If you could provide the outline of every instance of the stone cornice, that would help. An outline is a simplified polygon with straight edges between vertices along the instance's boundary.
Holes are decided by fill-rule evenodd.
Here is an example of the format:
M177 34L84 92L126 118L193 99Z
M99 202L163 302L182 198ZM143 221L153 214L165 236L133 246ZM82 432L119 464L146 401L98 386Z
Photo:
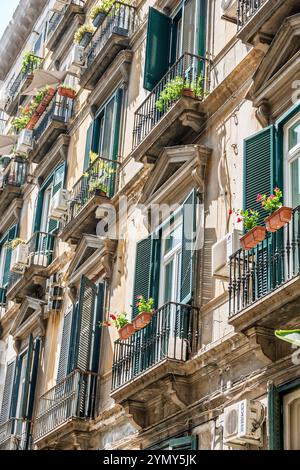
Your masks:
M41 178L46 179L52 172L59 163L67 158L67 154L70 140L70 136L66 134L61 134L56 141L49 151L42 160L36 167L34 173L34 178Z
M23 199L19 198L18 199L14 199L14 200L10 205L1 218L0 223L0 234L2 235L15 223L19 220L20 215L23 204Z

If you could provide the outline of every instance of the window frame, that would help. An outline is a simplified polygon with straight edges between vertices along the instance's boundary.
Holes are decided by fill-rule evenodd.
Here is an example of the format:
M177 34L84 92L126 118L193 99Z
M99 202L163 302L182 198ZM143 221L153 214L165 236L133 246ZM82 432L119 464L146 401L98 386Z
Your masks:
M300 113L297 113L294 117L289 120L283 127L283 142L284 162L283 166L284 178L284 187L286 190L284 193L284 203L287 205L292 207L292 195L291 172L291 166L293 162L299 159L299 190L300 188L300 142L296 145L290 149L289 146L289 130L298 122L300 123Z

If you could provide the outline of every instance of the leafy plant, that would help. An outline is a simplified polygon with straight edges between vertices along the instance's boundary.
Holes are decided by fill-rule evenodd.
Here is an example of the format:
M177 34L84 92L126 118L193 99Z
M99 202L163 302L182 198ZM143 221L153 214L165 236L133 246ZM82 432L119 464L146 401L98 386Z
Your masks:
M75 87L65 84L63 84L59 86L63 89L70 90L76 92L76 91Z
M203 76L204 75L200 74L197 79L192 81L190 83L180 76L176 76L176 77L168 82L164 88L160 93L158 99L155 104L156 108L161 112L168 108L171 103L179 98L183 90L186 89L190 90L194 92L195 96L200 97L202 96L203 88L202 89Z
M268 196L265 194L262 195L258 193L256 201L261 202L263 209L271 214L272 214L278 209L282 207L282 201L281 203L282 197L283 195L281 190L277 187L274 190L274 194L272 194Z
M144 297L141 295L137 296L137 298L138 301L136 305L139 314L140 313L145 312L153 314L154 310L154 299L152 298L150 298L146 301Z
M24 240L20 238L15 238L15 239L8 241L5 244L6 247L12 249L16 248L17 246L21 244L25 245L27 242Z
M74 42L79 44L81 41L85 33L89 33L94 34L94 33L96 29L93 25L89 23L85 23L76 30L74 37Z
M18 131L20 131L26 128L30 120L37 108L44 98L48 92L49 87L45 87L37 93L37 94L31 101L31 102L24 107L20 107L20 111L19 116L16 117L12 122L12 126Z
M105 193L109 192L107 187L101 180L97 179L91 179L89 182L89 192L91 193L96 191L97 190L103 191Z
M259 217L259 212L252 209L241 210L237 210L233 209L228 212L230 216L233 212L237 217L237 223L243 222L244 227L246 231L250 231L251 230L255 227L257 226Z
M127 313L125 312L123 312L119 314L115 314L111 313L109 316L109 320L107 320L99 324L100 327L106 326L105 327L115 326L114 327L119 330L120 329L127 325L129 322L127 318Z
M93 164L96 160L98 158L98 154L96 152L90 151L90 164Z
M42 59L41 58L36 56L33 52L28 51L24 54L22 62L22 73L26 73L29 67L30 66L31 66L30 69L32 70L36 68L38 68L42 61Z

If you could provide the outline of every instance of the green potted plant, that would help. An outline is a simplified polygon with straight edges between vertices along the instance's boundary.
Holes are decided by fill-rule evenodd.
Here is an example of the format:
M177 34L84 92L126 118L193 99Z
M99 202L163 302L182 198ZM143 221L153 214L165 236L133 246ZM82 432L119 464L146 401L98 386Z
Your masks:
M89 23L85 23L76 30L74 37L74 42L85 48L86 48L90 41L96 29L93 25Z
M249 250L256 247L258 243L262 242L266 236L266 228L264 227L258 226L259 212L251 209L241 210L234 210L234 209L230 211L230 215L234 212L237 217L237 223L243 222L244 228L246 232L244 236L240 238L240 243L243 250Z
M107 187L101 180L92 178L89 182L88 185L88 190L90 195L92 194L98 196L107 196L108 189Z
M133 325L133 324L128 321L126 312L123 312L119 314L115 314L111 313L109 316L109 320L107 320L99 324L100 327L105 326L103 327L107 327L114 326L118 331L119 337L121 340L125 340L132 336L135 332Z
M107 13L111 7L113 3L113 0L105 0L100 2L95 6L91 9L90 18L95 28L98 28L103 22L105 18Z
M174 102L179 99L180 96L184 96L192 98L198 98L202 96L202 86L203 76L201 73L198 78L190 82L186 81L183 77L177 76L173 79L168 82L164 88L160 93L158 98L155 104L156 108L161 112L167 110L170 105Z
M39 57L38 57L32 52L26 51L23 57L22 64L22 73L25 74L32 73L34 69L38 68L43 60Z
M72 99L74 99L76 95L76 91L74 87L65 84L58 86L58 94L61 96L66 97Z
M142 295L138 295L140 296L137 296L137 302L136 306L138 310L138 314L133 320L133 326L136 331L140 330L147 326L151 321L154 313L154 302L153 298L149 298L147 301Z
M267 211L270 214L265 220L267 231L271 232L275 232L281 228L291 220L293 212L293 209L282 205L282 192L277 186L274 190L274 193L268 196L265 193L264 195L258 194L257 197L257 202L261 202L263 209Z

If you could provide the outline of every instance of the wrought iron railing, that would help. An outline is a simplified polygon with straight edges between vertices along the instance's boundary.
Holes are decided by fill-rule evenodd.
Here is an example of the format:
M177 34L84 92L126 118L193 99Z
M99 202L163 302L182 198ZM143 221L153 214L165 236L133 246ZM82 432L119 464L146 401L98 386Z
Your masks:
M207 94L209 90L210 62L205 58L186 53L177 60L167 73L154 88L140 107L136 111L134 115L133 144L133 148L137 147L163 117L173 106L180 98L184 89L190 90L192 95L195 99L202 100ZM169 100L161 100L162 92L171 87L173 92L169 94Z
M82 7L84 7L85 1L83 0L69 0L60 12L53 12L49 19L47 33L47 40L51 37L56 30L58 26L62 20L67 9L70 4L76 5Z
M76 370L71 373L61 382L45 393L39 400L37 413L34 425L34 441L36 441L54 430L72 418L92 419L95 414L96 391L98 374Z
M300 205L293 212L293 216L291 222L281 229L273 233L268 233L266 239L254 248L247 251L241 249L232 255L230 259L229 306L229 315L233 316L245 309L274 291L295 277L300 274Z
M29 448L30 440L30 421L23 420L18 418L12 418L5 422L0 425L0 450L25 450Z
M267 0L238 0L238 7L237 11L238 21L238 29L241 29L251 18L255 13L257 13L260 8Z
M89 67L92 63L112 34L117 34L121 36L129 37L134 32L135 7L116 1L112 6L102 24L99 26L94 34L92 39L86 50L87 54L86 64Z
M0 287L0 307L4 307L5 306L7 301L6 297L7 289L6 287Z
M23 186L26 182L27 174L28 163L24 160L19 159L12 159L8 165L0 174L0 190L5 188L7 186L12 186L19 187Z
M200 338L199 310L188 305L171 302L168 302L163 306L153 315L151 323L143 329L137 332L128 339L124 341L118 340L115 342L112 372L112 391L131 381L136 377L166 359L171 359L181 361L186 361L199 350Z
M33 54L31 54L32 60L29 60L27 64L23 67L14 80L9 84L7 92L8 97L7 106L15 99L23 84L29 76L33 74L34 70L41 68L43 64L43 59Z
M73 100L69 98L56 95L53 99L46 111L44 112L36 125L33 131L33 136L35 141L38 141L49 125L53 121L59 121L64 123L68 123L72 115L73 109Z
M111 198L115 193L117 185L119 161L107 159L99 156L90 166L87 170L74 186L71 194L68 218L69 221L76 217L83 207L91 200L93 196L102 195Z
M5 131L7 123L7 119L5 118L0 118L0 134L3 135L5 134ZM0 113L1 115L1 111Z

